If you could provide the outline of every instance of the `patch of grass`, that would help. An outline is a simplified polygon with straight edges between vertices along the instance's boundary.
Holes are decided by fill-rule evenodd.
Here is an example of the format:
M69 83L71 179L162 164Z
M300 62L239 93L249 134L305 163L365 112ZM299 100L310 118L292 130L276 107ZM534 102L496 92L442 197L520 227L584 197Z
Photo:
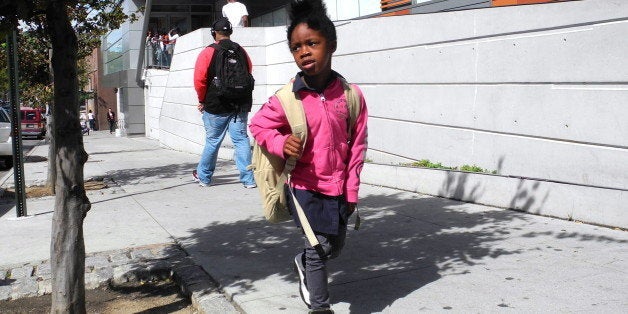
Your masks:
M487 173L488 171L476 165L470 165L464 164L466 165L462 165L460 168L461 171L472 172L483 173Z
M458 170L468 172L480 173L484 173L497 174L496 170L491 171L482 168L476 165L468 165L466 164L459 167L455 167L445 166L440 162L434 163L427 159L423 159L418 161L407 164L403 164L406 166L428 168L435 169L454 170Z
M416 162L411 163L410 166L417 167L430 168L435 169L439 169L456 170L456 167L451 167L443 166L440 162L436 163L434 163L427 159L423 159Z

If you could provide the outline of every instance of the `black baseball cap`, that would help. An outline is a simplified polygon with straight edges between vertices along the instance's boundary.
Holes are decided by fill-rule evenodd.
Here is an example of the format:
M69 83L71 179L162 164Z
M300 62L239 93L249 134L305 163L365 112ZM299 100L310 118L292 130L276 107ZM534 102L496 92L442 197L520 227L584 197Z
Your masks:
M224 17L222 17L218 19L213 23L212 28L213 31L230 31L232 30L232 26L228 19Z

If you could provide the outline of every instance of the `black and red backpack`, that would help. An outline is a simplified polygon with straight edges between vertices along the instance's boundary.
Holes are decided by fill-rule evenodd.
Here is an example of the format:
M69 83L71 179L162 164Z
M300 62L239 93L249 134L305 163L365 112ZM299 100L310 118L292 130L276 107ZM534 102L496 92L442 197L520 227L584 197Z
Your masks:
M252 102L252 92L254 88L254 79L250 72L249 66L245 51L236 43L230 40L221 40L220 42L209 45L215 50L207 72L208 89L205 98L206 108L209 107L207 111L211 113L241 112L250 109Z

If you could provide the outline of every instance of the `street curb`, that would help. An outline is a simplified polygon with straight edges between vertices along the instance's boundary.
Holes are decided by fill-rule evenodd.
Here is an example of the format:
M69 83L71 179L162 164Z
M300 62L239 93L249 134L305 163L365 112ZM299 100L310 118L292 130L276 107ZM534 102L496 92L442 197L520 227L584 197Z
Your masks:
M100 252L87 255L85 261L85 289L94 289L109 286L116 286L128 283L146 282L171 279L179 286L180 292L191 300L192 305L201 313L242 313L238 306L231 303L219 288L218 284L199 266L195 264L190 256L179 246L175 244L159 244L112 251ZM0 301L5 301L50 294L52 289L51 278L51 266L49 260L9 265L0 265Z

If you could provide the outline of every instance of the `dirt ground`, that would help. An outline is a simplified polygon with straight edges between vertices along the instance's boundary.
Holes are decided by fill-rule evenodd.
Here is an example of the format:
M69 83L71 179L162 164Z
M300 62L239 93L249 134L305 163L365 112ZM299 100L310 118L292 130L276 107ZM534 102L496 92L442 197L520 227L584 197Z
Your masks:
M50 189L44 186L30 186L25 188L26 198L35 198L55 195L52 194ZM85 181L84 184L85 190L89 191L90 190L97 190L104 189L108 187L104 182L100 181L91 180L89 181ZM3 198L11 199L15 198L15 192L13 188L8 188L2 197Z
M177 286L172 281L167 282L151 283L140 286L136 286L89 290L86 291L86 303L87 313L100 313L104 314L125 313L163 313L194 314L198 313L191 305L189 300L179 295ZM25 298L9 301L0 301L0 313L50 313L50 307L51 299L50 295L35 297Z

